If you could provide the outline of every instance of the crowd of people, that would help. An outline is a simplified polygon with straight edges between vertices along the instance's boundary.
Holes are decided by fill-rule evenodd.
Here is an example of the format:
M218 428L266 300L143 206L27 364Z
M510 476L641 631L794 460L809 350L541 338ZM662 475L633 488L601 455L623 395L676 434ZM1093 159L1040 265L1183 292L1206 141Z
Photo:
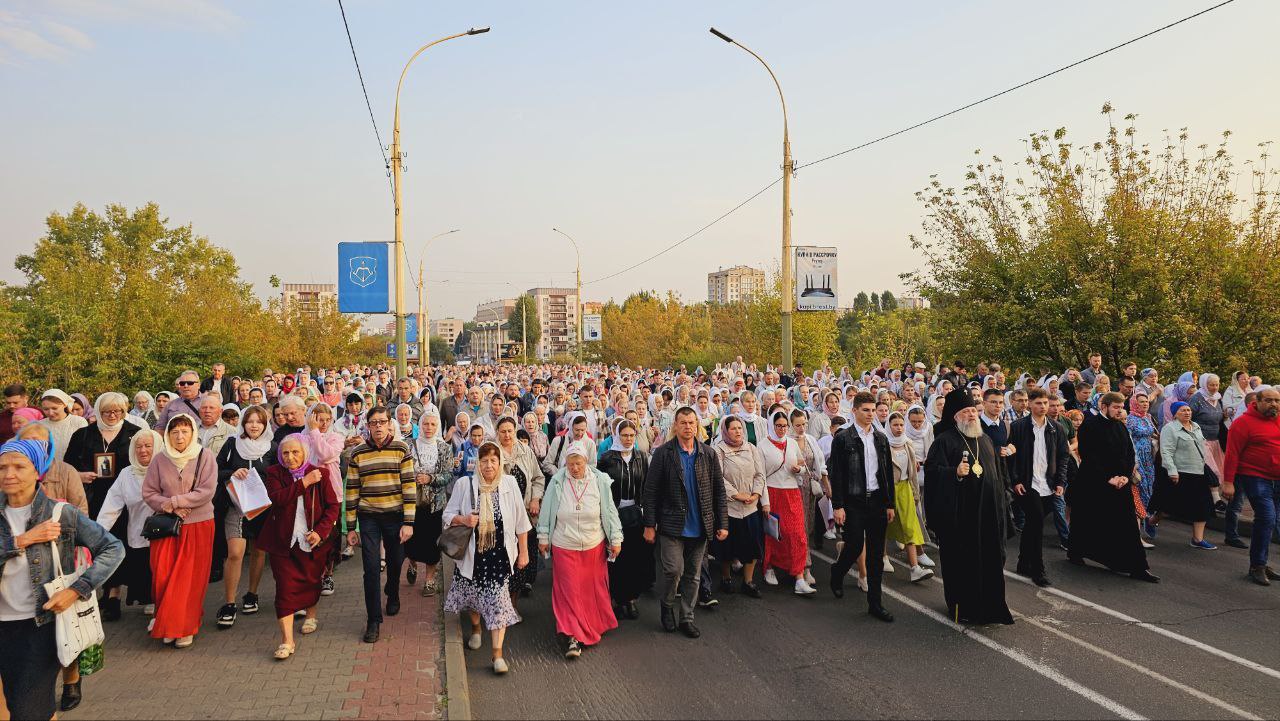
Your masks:
M881 596L884 574L901 572L910 583L942 573L946 611L960 623L1013 623L1004 590L1006 542L1019 534L1016 573L1047 587L1043 545L1047 521L1072 564L1091 562L1155 584L1147 559L1165 517L1192 523L1192 547L1212 552L1206 522L1224 513L1224 544L1249 549L1248 580L1267 586L1277 578L1267 561L1280 495L1280 391L1247 374L1185 373L1166 385L1154 369L1128 364L1110 376L1095 353L1084 368L1010 378L998 364L881 364L869 371L758 368L739 359L708 369L543 365L417 367L398 379L388 367L349 366L231 377L223 364L178 375L173 391L83 394L9 384L0 416L0 573L0 678L10 715L45 719L83 699L77 663L62 668L53 650L52 619L76 599L99 594L103 621L146 618L151 636L164 645L188 649L201 632L208 585L222 584L216 628L231 629L239 615L259 612L259 581L271 570L280 635L272 657L284 662L296 652L298 637L319 631L321 598L335 592L335 565L360 554L366 615L364 642L378 642L384 617L399 614L402 589L445 595L442 607L470 619L469 649L478 650L488 629L494 673L508 673L502 646L540 572L552 573L550 606L566 658L577 658L622 621L641 617L641 597L652 588L662 629L697 638L696 611L717 604L716 593L762 598L761 582L812 598L824 586L839 599L851 573L874 619L894 621ZM70 568L77 546L92 552L73 588L47 597L53 552ZM815 578L812 551L833 540L838 557L825 578ZM1248 543L1238 533L1245 498L1255 513Z

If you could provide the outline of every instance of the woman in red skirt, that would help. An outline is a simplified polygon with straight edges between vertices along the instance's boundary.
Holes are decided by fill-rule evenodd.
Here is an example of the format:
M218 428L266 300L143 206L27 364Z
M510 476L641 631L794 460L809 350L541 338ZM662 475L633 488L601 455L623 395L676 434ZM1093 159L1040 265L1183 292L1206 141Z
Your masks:
M305 610L306 617L300 629L303 634L311 634L318 629L317 604L320 597L321 580L326 568L331 533L338 516L340 505L327 467L311 465L310 446L301 434L294 433L282 440L278 447L277 464L269 467L264 482L272 504L257 540L258 546L268 554L276 588L275 607L282 634L282 641L273 654L277 660L285 660L295 652L293 620L296 612Z
M785 411L775 411L770 418L767 440L758 444L763 456L769 504L765 509L767 525L769 514L777 518L778 534L776 538L770 533L765 534L764 555L765 583L778 586L777 570L791 577L795 580L794 592L798 595L811 595L817 592L804 578L808 549L804 503L799 483L807 483L807 469L800 449L795 439L789 437L789 420Z
M555 474L545 489L538 522L539 551L545 555L551 548L553 567L552 603L558 633L567 639L566 658L573 659L581 655L583 647L597 644L604 633L618 627L609 591L607 562L617 557L621 550L623 531L610 489L613 480L606 474L588 465L586 448L580 440L569 445L565 467Z
M195 420L188 414L177 414L167 422L163 452L154 459L147 469L142 488L143 501L156 513L173 513L183 520L178 536L152 540L150 544L150 562L152 573L152 594L156 609L150 635L178 648L190 647L200 627L205 594L210 573L215 525L212 499L217 485L217 465L213 454L204 452L195 435Z

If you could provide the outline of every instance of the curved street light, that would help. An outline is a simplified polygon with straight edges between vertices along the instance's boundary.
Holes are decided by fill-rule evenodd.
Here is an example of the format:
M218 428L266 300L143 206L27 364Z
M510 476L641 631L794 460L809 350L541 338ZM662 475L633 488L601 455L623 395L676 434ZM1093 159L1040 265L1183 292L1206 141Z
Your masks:
M713 35L730 44L737 46L752 56L764 66L774 83L781 101L783 117L783 168L782 249L782 309L781 313L782 357L782 365L785 373L793 368L792 321L795 299L792 276L790 189L794 166L791 154L786 104L782 89L777 77L764 59L750 49L713 27L709 29Z
M427 300L427 294L425 280L425 256L430 243L436 239L459 231L461 229L453 229L435 235L425 241L420 259L417 287L418 291L418 329L420 348L421 365L425 367L430 364L430 350L429 341L430 337Z
M575 279L576 283L575 300L576 305L575 312L576 321L575 326L575 341L577 360L580 365L582 361L582 315L581 278L580 249L575 240L565 232L553 227L552 230L566 238L572 243L575 250L576 260L576 266Z

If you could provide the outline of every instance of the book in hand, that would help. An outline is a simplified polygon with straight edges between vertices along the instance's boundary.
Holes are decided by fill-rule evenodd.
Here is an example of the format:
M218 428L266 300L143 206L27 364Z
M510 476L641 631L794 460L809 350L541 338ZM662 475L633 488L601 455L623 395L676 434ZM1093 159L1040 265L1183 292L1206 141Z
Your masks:
M252 520L269 508L271 504L265 485L255 469L250 468L246 477L242 479L232 478L227 487L230 496L246 519Z
M780 540L780 518L776 513L770 512L765 518L765 530L768 535L776 540Z

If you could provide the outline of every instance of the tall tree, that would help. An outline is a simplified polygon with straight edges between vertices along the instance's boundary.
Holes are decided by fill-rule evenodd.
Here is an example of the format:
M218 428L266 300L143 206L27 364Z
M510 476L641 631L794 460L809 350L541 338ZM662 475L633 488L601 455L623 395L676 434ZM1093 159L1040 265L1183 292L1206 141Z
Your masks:
M853 310L859 314L868 314L871 310L871 303L865 291L860 291L855 297L853 305Z
M998 157L970 164L961 189L947 187L935 177L919 195L926 212L923 236L911 240L927 261L927 273L902 277L933 303L940 327L947 328L948 354L971 358L997 357L1007 364L1059 368L1086 363L1090 351L1103 353L1105 367L1115 368L1130 360L1166 371L1248 369L1265 374L1280 372L1280 345L1266 340L1280 323L1280 213L1274 200L1276 171L1266 169L1266 152L1246 172L1239 169L1227 149L1228 132L1217 146L1193 146L1185 130L1156 149L1140 141L1132 114L1118 128L1110 104L1102 108L1111 125L1105 139L1091 144L1070 143L1066 130L1030 135L1026 158L1010 167ZM1237 188L1250 189L1245 197L1237 196Z
M880 301L880 296L874 292L870 294L869 305L870 312L875 313L879 313L882 309Z
M527 343L531 358L540 339L541 330L536 301L533 297L527 294L523 294L516 298L515 303L507 317L509 334L512 340L518 342L525 342L527 332Z
M898 304L895 296L890 291L886 290L880 294L880 305L883 312L891 312L898 309Z

